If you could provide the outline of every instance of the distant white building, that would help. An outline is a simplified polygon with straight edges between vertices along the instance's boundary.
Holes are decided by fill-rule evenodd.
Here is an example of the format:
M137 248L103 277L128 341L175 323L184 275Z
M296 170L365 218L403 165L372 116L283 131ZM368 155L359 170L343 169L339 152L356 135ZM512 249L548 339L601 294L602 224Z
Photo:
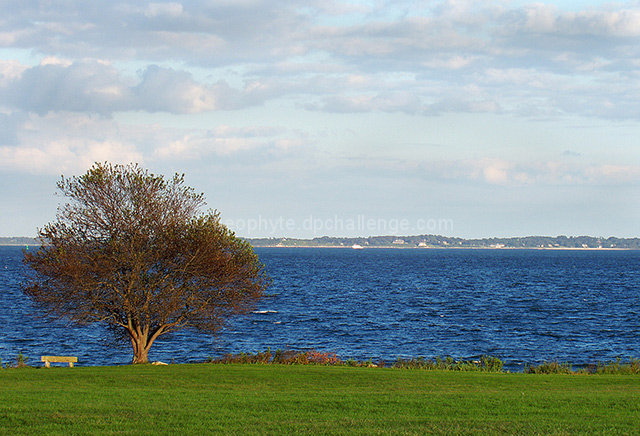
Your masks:
M391 243L395 244L399 244L397 245L404 244L405 244L405 241L401 239L396 239Z

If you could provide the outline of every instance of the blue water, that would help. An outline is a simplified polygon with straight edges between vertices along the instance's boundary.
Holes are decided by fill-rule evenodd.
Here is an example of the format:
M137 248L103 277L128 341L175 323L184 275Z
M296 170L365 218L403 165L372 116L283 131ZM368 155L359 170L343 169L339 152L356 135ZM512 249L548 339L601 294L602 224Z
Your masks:
M271 297L261 302L256 313L232 321L217 337L185 330L153 345L149 357L153 360L184 362L202 361L226 352L259 351L271 348L313 349L334 352L343 358L384 360L389 363L399 357L431 357L448 355L465 359L487 354L503 359L511 370L522 368L523 364L551 360L569 361L577 365L624 357L640 357L640 251L438 250L259 248L257 252L272 278ZM78 327L59 320L46 320L21 292L20 284L24 277L21 247L0 247L0 356L5 362L21 352L35 362L43 354L78 355L80 365L124 364L131 360L129 345L114 347L104 339L109 333L101 326Z

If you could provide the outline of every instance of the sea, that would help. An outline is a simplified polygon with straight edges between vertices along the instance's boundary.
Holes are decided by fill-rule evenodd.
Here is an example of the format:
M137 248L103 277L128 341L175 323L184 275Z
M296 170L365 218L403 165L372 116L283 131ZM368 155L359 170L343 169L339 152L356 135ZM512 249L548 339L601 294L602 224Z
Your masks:
M268 295L250 314L231 319L225 328L215 335L186 330L161 338L151 348L148 358L169 363L201 362L229 353L252 352L281 349L335 352L342 359L383 361L390 364L399 358L450 356L456 359L472 360L484 355L499 357L512 372L545 361L569 362L576 366L640 356L640 251L584 250L457 249L255 248L272 280ZM6 364L22 353L30 364L40 365L40 355L78 355L78 366L129 364L131 360L130 344L114 345L104 325L78 326L66 320L46 318L20 290L27 270L22 261L24 247L0 246L0 359Z

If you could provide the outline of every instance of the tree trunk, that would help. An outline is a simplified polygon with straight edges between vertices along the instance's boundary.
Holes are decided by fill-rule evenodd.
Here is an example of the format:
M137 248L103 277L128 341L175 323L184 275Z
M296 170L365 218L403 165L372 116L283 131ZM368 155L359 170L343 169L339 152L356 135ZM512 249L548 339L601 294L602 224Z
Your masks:
M142 348L144 349L134 350L134 354L132 362L132 364L144 364L148 363L148 349Z
M133 355L132 364L144 364L148 363L148 352L151 345L147 340L147 336L146 334L133 331L135 332L129 332L131 339L132 346L133 350Z
M151 346L157 338L157 337L166 332L163 326L150 332L148 325L141 329L132 327L136 324L130 323L130 328L127 329L131 340L133 351L133 355L132 364L144 364L148 363L148 352Z
M131 341L133 349L133 355L132 364L141 364L148 363L148 350L145 346L146 340L140 337L135 337L134 338L132 334Z

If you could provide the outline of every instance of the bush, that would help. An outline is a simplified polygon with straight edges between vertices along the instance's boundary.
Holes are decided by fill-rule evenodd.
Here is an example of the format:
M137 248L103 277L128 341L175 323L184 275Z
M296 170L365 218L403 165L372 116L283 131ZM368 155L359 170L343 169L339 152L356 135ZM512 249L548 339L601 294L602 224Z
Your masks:
M233 363L256 364L266 364L271 362L272 355L269 349L264 352L258 352L254 354L250 353L242 353L234 355L229 353L224 354L222 358L218 359L209 358L209 363L227 363L225 364Z
M640 374L640 359L636 358L629 358L629 364L621 364L621 360L619 357L615 362L603 363L598 363L595 370L595 373L600 374Z
M623 375L640 374L640 359L630 358L628 364L621 363L621 359L619 358L615 361L603 363L590 364L574 371L570 363L560 363L556 361L550 362L544 362L536 366L525 366L525 373L534 374L619 374Z
M260 364L277 364L292 365L296 364L303 365L342 365L343 363L338 357L335 352L321 352L314 350L304 351L284 350L278 349L273 354L269 348L265 352L232 354L226 354L221 358L217 359L209 358L209 363L237 363Z
M398 358L392 367L396 368L405 369L443 370L452 371L472 371L495 372L502 372L504 364L501 360L495 357L487 356L483 356L478 360L463 360L455 361L452 357L448 356L443 359L438 356L435 360L426 360L422 357L407 359Z
M13 364L8 362L5 365L5 369L14 368L21 368L28 367L27 363L28 361L28 357L24 356L20 351L17 356ZM2 368L1 361L0 359L0 368Z
M525 373L532 374L572 374L576 373L572 370L572 366L568 363L561 363L557 361L546 362L546 361L536 366L529 366L525 365Z
M322 352L315 350L301 351L277 349L274 353L268 348L265 352L250 353L226 354L217 359L209 358L207 362L216 363L305 365L345 366L360 367L385 367L384 361L373 363L371 359L363 361L353 359L341 360L335 352ZM504 372L504 362L496 357L483 355L477 360L456 360L449 356L442 358L437 356L434 361L421 357L405 359L399 357L391 366L392 368L403 369L437 370L448 371L474 371L498 373ZM640 374L640 359L631 357L628 364L622 364L620 358L613 362L593 364L574 370L569 362L562 363L557 361L545 361L536 365L525 365L524 372L528 374ZM19 354L16 366L26 366L26 357L22 365Z

